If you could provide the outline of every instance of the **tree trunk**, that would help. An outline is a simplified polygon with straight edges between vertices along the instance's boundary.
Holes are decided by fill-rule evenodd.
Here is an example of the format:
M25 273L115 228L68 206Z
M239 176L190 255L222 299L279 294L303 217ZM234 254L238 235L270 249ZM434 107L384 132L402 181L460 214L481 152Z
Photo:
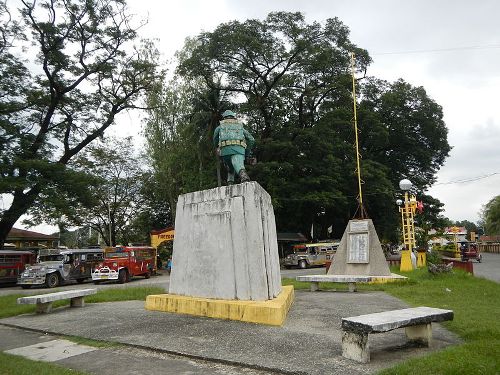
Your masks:
M36 184L33 188L26 193L23 193L21 189L17 189L14 194L14 198L12 203L8 210L4 211L1 217L0 224L0 249L3 248L9 233L17 221L27 210L35 201L39 194L40 190Z

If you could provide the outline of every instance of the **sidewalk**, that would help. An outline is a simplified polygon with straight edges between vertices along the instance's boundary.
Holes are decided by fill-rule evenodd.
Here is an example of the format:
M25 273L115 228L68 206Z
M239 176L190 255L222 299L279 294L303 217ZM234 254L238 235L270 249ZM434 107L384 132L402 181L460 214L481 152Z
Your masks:
M145 310L143 301L135 301L89 304L82 308L60 308L47 315L24 315L0 320L0 324L36 331L41 333L11 331L12 335L4 335L4 331L12 328L2 327L0 350L30 345L46 331L51 335L70 335L125 344L123 348L99 349L56 361L64 366L99 374L138 374L146 372L150 374L181 374L185 373L228 374L300 373L305 374L362 374L373 373L407 358L425 354L459 342L458 337L437 325L433 325L434 344L431 348L407 347L403 328L389 333L370 335L371 363L359 364L341 357L341 318L345 317L408 307L399 300L380 292L360 292L356 293L296 291L296 298L283 328L165 313Z
M51 362L60 366L95 374L107 375L126 374L137 374L160 375L171 374L200 375L204 374L211 375L235 375L239 374L252 375L265 375L270 373L206 361L194 360L164 353L124 346L111 348L97 348L84 345L79 345L54 335L45 334L11 327L0 326L0 351L4 351L10 354L21 355L30 359Z

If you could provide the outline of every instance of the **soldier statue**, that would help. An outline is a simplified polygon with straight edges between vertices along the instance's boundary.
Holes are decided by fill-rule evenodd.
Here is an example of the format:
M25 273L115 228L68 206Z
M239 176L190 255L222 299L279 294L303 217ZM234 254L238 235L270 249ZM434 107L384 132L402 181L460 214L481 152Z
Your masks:
M252 157L252 151L255 141L253 137L248 131L244 129L243 124L236 118L236 114L233 111L227 110L222 115L223 119L220 122L219 126L215 129L213 139L214 145L228 172L227 183L230 185L234 184L235 174L237 174L241 183L251 181L245 169L245 159Z

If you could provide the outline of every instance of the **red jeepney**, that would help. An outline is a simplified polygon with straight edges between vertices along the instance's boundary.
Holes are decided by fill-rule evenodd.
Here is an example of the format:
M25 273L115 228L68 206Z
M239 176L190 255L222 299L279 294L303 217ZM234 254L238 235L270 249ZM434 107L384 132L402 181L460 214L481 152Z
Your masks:
M146 279L156 272L156 248L145 246L118 246L104 249L104 260L96 267L92 273L92 279L95 284L108 280L116 280L120 283L124 283L130 281L133 276L144 276Z
M0 250L0 283L4 283L17 282L18 277L24 270L26 265L33 264L35 263L36 259L35 253L30 251L10 250Z

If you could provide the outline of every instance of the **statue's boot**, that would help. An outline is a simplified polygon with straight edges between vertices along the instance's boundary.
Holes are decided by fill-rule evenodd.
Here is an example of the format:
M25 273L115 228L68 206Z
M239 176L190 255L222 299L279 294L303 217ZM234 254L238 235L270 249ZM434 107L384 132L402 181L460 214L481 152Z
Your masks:
M250 178L246 172L246 170L245 169L241 169L239 172L239 176L241 184L242 183L251 181L250 180Z

